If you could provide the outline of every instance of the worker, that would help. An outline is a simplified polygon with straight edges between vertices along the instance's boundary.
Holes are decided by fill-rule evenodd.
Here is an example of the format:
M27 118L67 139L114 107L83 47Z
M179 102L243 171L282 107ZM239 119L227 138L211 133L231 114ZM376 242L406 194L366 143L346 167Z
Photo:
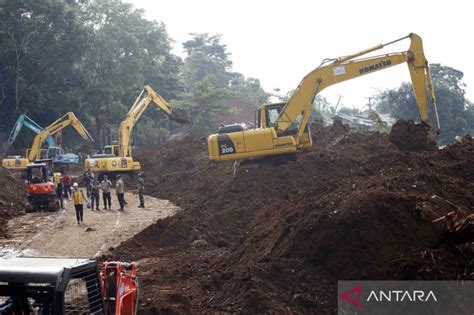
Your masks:
M111 208L111 195L110 190L112 186L112 182L109 180L108 179L107 175L104 175L104 177L101 183L101 186L103 198L104 208L102 209L106 210L107 208L107 203L110 211Z
M64 196L71 200L72 195L71 190L71 185L72 179L68 172L66 171L62 178L62 180Z
M100 188L101 186L98 180L99 179L94 179L91 186L91 210L94 210L94 203L96 206L96 210L100 210L99 207L99 201L100 197L99 196L100 192Z
M79 188L78 184L74 182L73 187L73 197L75 209L76 214L77 224L83 223L83 205L84 199L88 204L89 202L87 198Z
M117 177L116 186L116 192L118 200L120 207L119 211L124 211L125 200L124 199L124 181L123 183L122 175L118 175Z
M144 196L145 182L144 178L145 176L143 172L140 172L138 176L138 192L140 205L137 207L141 208L145 208L144 201Z
M90 168L88 168L88 169L84 175L84 177L86 185L87 197L90 197L91 193L91 188L94 177L94 175Z
M32 178L32 183L41 183L43 180L43 172L42 168L39 168L34 171L34 174Z
M58 176L56 184L56 193L58 198L60 202L60 208L63 209L64 209L63 200L63 188L62 177L60 176ZM56 178L55 176L55 180L56 182Z

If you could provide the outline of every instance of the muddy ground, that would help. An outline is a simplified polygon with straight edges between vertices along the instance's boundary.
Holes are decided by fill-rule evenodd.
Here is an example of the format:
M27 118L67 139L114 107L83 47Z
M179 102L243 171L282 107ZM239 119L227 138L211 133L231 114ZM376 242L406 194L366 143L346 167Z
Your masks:
M4 227L8 232L6 237L0 237L0 258L6 258L20 254L38 256L46 256L100 258L122 242L128 239L159 219L172 215L180 209L168 201L146 196L145 200L146 208L138 208L138 196L131 193L126 193L127 204L124 211L117 211L118 205L116 198L112 199L112 209L104 210L102 204L99 210L84 209L83 224L77 224L72 200L64 199L65 208L55 212L32 212L10 218Z
M0 234L0 238L3 238L8 235L7 229L5 227L7 220L14 217L24 214L24 210L26 205L26 187L23 183L19 181L8 171L0 167Z
M140 260L141 314L154 314L158 312L270 312L335 313L337 280L348 279L473 279L473 239L469 229L460 233L448 233L444 220L434 223L430 222L456 209L471 214L474 209L474 141L469 137L442 150L437 150L418 132L425 130L403 122L396 126L392 135L356 131L339 124L324 128L317 124L312 126L314 149L298 155L296 160L281 164L241 165L234 176L232 163L217 163L208 161L206 142L189 139L169 143L157 150L152 148L141 151L139 157L147 176L147 194L172 201L185 209L174 216L157 222L123 244L113 252L113 257L126 260ZM407 127L413 135L407 138ZM405 143L394 140L404 138Z

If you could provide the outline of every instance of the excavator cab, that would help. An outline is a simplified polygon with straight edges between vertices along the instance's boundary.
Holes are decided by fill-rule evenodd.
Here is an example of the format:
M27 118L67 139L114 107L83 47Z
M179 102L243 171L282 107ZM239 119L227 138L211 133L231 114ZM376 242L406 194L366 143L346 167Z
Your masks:
M110 156L119 156L119 149L118 145L106 145L103 150L103 154Z
M0 314L110 314L131 315L136 313L138 293L135 263L109 262L104 263L99 274L96 261L87 259L40 257L18 257L9 259L0 259Z
M257 121L255 125L259 128L267 128L271 127L275 128L277 120L284 107L287 103L282 102L278 103L265 104L261 105L257 111ZM300 139L299 144L299 148L304 149L310 148L312 145L312 140L309 127L306 125L303 135ZM299 125L301 122L302 115L296 119L292 126L285 131L283 135L295 135L298 133Z

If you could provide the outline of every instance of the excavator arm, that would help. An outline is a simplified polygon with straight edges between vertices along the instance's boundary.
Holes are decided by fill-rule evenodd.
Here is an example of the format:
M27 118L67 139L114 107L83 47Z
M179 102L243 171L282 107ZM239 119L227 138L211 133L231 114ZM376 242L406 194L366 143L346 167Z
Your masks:
M282 135L289 128L293 125L299 115L302 114L302 118L298 130L297 138L301 138L311 113L313 101L316 95L325 88L332 85L355 78L407 62L415 95L421 120L429 125L439 133L439 122L434 91L429 66L423 52L422 39L417 35L412 33L405 37L385 44L381 44L355 54L326 61L322 65L311 72L302 80L298 87L281 112L276 122L275 127L277 134ZM404 52L393 53L372 57L357 59L356 58L385 47L406 38L410 38L411 44L408 50ZM437 124L433 125L429 120L428 113L427 93L426 95L427 85L429 89Z
M15 124L10 133L9 139L8 140L8 144L11 145L14 143L23 126L25 126L37 134L43 129L43 128L25 114L21 114L18 118ZM49 136L46 139L46 141L50 147L56 147L56 143L53 137Z
M34 161L40 157L41 148L47 138L59 132L65 128L70 125L76 130L83 139L89 141L93 142L94 141L92 137L73 112L69 112L48 126L38 133L34 139L33 144L29 152L28 157L29 161Z
M177 109L172 109L168 102L163 98L150 86L146 85L139 95L130 109L124 120L120 123L119 130L119 157L127 157L131 156L130 136L134 126L143 113L146 109L148 105L152 102L169 117L169 119L182 123L188 123L189 121L187 115L184 111Z

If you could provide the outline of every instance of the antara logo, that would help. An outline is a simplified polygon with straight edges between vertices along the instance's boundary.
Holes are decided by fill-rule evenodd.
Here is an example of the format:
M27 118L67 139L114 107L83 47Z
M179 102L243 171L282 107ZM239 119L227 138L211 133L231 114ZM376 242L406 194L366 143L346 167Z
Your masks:
M360 303L361 297L362 284L358 286L345 292L341 295L341 299L342 299L358 308L362 308L364 306ZM356 295L355 299L350 297L354 294Z
M427 293L421 290L405 291L407 290L398 290L382 291L382 290L377 293L375 291L371 291L367 300L368 301L375 300L373 301L382 302L386 301L391 302L393 301L398 302L402 302L406 301L415 302L419 301L422 302L434 301L438 301L432 290Z
M433 291L426 292L422 290L415 290L411 291L405 290L389 290L385 291L381 290L379 291L371 290L370 293L365 301L368 302L421 302L438 301ZM361 295L363 287L364 286L360 285L344 292L341 296L341 299L358 308L362 308L363 307Z

